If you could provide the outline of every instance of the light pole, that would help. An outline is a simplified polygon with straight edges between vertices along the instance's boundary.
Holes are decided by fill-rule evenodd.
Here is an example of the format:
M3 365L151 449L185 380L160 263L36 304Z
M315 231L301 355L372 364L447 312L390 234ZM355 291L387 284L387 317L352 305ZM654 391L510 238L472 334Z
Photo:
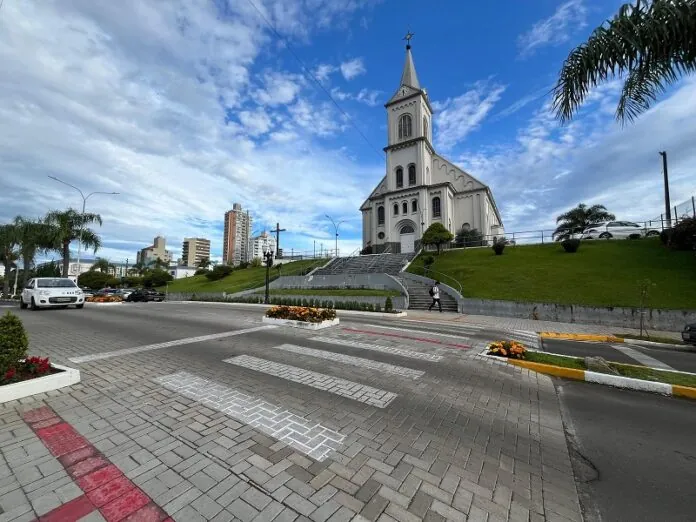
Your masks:
M117 195L121 193L117 192L109 192L97 191L89 193L86 197L83 192L79 188L60 179L54 176L48 176L48 177L58 182L77 190L83 200L82 207L81 217L84 218L86 203L91 196L99 194L108 195ZM80 262L82 239L82 234L83 224L81 219L78 242L77 259L77 278L79 281L80 271ZM64 277L68 277L68 274L64 274Z
M265 290L265 298L264 303L268 305L270 300L269 297L270 269L273 264L273 251L269 249L264 245L263 248L263 252L265 260L266 269Z
M664 183L665 201L665 207L666 211L667 229L671 228L671 209L668 176L667 155L667 151L662 151L658 153L662 156L663 166ZM674 217L677 218L677 216Z
M338 257L338 248L337 241L338 243L339 232L338 232L340 224L341 224L345 221L339 221L337 224L329 215L325 215L326 218L330 220L334 227L335 231L335 257Z

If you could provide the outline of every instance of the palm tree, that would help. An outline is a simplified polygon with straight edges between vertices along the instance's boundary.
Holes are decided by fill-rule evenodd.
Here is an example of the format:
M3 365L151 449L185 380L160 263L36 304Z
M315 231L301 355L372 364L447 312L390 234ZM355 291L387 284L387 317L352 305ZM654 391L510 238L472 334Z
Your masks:
M152 263L152 267L153 265L155 269L161 269L166 268L168 267L168 263L164 261L159 257L157 257L155 261Z
M94 271L98 270L103 273L108 273L111 271L115 271L115 265L111 264L106 258L101 258L96 258L89 271Z
M207 257L203 257L198 263L198 268L201 269L206 269L210 267L211 263L210 259Z
M29 274L31 268L38 252L47 252L55 249L58 240L57 229L51 225L42 220L32 221L17 215L14 221L14 226L16 231L20 257L23 263L22 286L26 284Z
M18 242L18 232L15 224L4 224L0 226L0 260L4 267L3 289L2 290L3 295L9 295L10 279L10 273L12 268L16 266L15 262L19 259Z
M101 239L96 232L85 226L95 223L102 225L102 219L99 214L91 213L83 213L71 208L64 211L52 211L46 217L46 222L56 228L57 238L56 250L62 255L62 269L63 277L67 277L69 268L70 256L70 245L73 240L81 241L82 245L86 248L92 248L95 254L102 245Z
M557 118L563 122L569 121L585 99L592 88L611 79L619 77L625 78L621 95L616 111L616 118L623 124L626 120L633 121L636 116L648 109L660 93L664 92L668 85L676 83L682 76L693 73L696 69L696 0L637 0L635 4L624 4L614 17L595 29L589 39L571 52L564 63L554 90L553 108Z
M559 224L553 234L556 241L560 241L570 238L573 234L581 231L591 226L602 222L615 220L615 216L607 211L606 207L602 205L595 205L588 207L584 204L579 204L578 206L558 216L556 222Z

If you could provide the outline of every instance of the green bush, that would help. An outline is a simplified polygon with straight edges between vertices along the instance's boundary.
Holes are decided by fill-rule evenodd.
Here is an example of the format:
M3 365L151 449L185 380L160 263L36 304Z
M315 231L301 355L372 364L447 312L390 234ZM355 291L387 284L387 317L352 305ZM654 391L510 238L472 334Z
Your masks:
M205 268L199 268L195 271L194 275L205 275L209 273L209 270Z
M678 250L693 250L696 242L696 217L692 218L685 218L680 221L671 230L667 231L668 246L673 249Z
M156 268L147 273L143 278L142 282L144 286L149 288L162 286L174 279L172 275L164 269Z
M581 243L580 239L566 239L561 242L563 249L568 253L576 253L579 248Z
M390 296L388 296L385 301L384 310L385 312L389 313L393 311L393 304L392 300Z
M261 267L263 263L261 258L260 257L256 257L250 262L249 266L253 268L257 268Z
M429 268L430 266L434 264L435 260L433 256L431 255L427 255L429 256L424 257L423 262L424 267Z
M375 307L375 312L381 312L381 306L378 304L376 304Z
M116 278L108 274L96 271L89 271L79 275L78 280L78 286L94 289L100 289L106 287L114 287L119 284L119 280Z
M505 238L496 239L498 238L496 238L493 243L492 248L495 253L495 255L502 255L505 248L507 242Z
M0 318L0 381L4 379L7 372L11 369L16 367L20 360L27 356L28 344L28 337L21 321L17 316L8 311L5 315Z
M217 265L210 271L205 274L206 278L211 281L220 280L232 273L233 267L229 265Z
M249 268L250 264L249 262L243 262L236 268L241 270L244 269Z

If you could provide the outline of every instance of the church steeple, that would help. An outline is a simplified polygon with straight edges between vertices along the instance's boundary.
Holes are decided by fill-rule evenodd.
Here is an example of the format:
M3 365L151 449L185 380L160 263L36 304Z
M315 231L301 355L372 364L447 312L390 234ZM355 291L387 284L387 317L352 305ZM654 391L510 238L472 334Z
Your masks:
M410 39L415 35L409 32L404 39L407 40L406 51L406 58L402 74L400 86L408 86L417 90L421 89L416 72L411 51Z

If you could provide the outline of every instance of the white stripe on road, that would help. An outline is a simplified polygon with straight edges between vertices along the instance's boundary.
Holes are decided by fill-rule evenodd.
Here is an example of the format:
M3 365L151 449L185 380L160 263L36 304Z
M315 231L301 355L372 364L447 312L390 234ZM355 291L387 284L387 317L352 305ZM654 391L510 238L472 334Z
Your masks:
M388 346L377 345L355 341L325 336L318 336L310 338L310 340L320 342L359 348L362 349L376 351L409 358L439 362L444 356L402 349Z
M181 339L131 348L105 352L70 358L68 359L74 363L82 363L105 359L171 347L208 341L246 334L269 329L278 328L274 325L266 325L262 326L200 336Z
M439 333L434 331L426 330L419 330L408 328L409 329L394 327L377 325L375 324L364 324L364 326L376 328L394 330L402 332L420 333L426 335L434 335L440 337L445 337L457 339L463 341L467 340L468 337L460 335L449 334ZM466 332L469 333L476 335L474 332Z
M301 384L377 407L384 408L398 396L396 394L369 386L324 374L307 370L300 368L246 355L241 355L224 360L223 362L239 366Z
M217 411L222 412L244 423L252 426L264 433L279 440L319 461L323 460L335 449L339 448L346 436L335 431L298 416L283 408L219 383L201 378L195 375L183 371L175 374L160 377L154 380L166 388L181 394Z
M666 364L635 349L622 345L610 345L615 349L621 352L645 366L658 369L670 370L674 370L674 368Z
M319 350L290 344L285 344L273 347L276 349L317 358L329 360L356 366L416 379L424 375L425 371L416 370L409 368L371 360L323 350Z

